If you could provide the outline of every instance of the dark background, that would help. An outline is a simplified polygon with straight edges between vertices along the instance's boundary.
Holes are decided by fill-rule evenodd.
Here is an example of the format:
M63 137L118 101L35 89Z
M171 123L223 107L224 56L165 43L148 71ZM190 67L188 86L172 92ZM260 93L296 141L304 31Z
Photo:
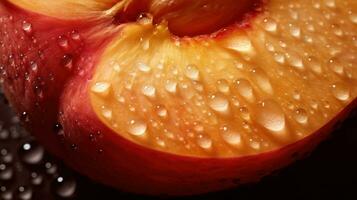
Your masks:
M158 199L158 198L138 196L123 193L91 181L64 166L61 162L47 154L43 149L21 126L18 119L14 116L0 90L0 199L42 200L63 199L77 199L81 200L96 199L107 200L116 199ZM259 183L227 191L199 196L187 197L183 199L217 199L221 200L232 199L236 200L243 199L334 199L348 199L357 200L357 116L355 114L344 122L341 127L332 134L331 138L324 142L306 159L298 161L289 167L284 169L276 174L266 177ZM24 144L30 144L31 148L24 151ZM160 197L160 199L167 199L167 197Z

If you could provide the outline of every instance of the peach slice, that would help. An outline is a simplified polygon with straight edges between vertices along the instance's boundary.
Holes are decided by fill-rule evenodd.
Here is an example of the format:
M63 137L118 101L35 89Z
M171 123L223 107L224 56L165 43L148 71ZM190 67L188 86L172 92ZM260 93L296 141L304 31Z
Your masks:
M323 140L339 121L344 119L357 103L357 3L353 0L300 0L292 1L273 0L267 1L199 0L151 0L139 1L133 0L41 1L7 0L0 3L0 66L1 78L6 95L33 134L51 151L77 170L101 182L129 192L156 195L178 195L197 194L225 189L257 181L263 176L283 167L304 156Z

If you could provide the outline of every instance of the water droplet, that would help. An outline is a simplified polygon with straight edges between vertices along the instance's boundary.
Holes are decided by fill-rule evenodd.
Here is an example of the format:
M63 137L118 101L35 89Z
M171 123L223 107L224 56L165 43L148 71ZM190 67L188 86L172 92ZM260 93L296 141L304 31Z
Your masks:
M340 83L336 83L331 86L331 90L335 98L336 98L341 101L346 101L350 99L350 95L351 95L349 86L341 82Z
M151 71L151 67L145 64L140 62L140 64L139 62L137 66L140 71L145 72L150 72Z
M167 80L165 86L166 91L170 93L176 93L177 89L177 82L175 81Z
M108 96L109 93L111 88L111 84L107 82L98 82L96 83L92 86L91 91L102 96Z
M276 101L272 100L266 100L258 104L257 111L257 122L264 127L269 130L275 132L279 132L285 129L285 116L283 111L279 104Z
M229 83L227 80L223 79L222 79L218 81L217 82L217 89L221 92L225 94L229 94L230 90Z
M8 189L4 186L1 186L0 189L1 189L0 194L1 199L6 200L12 200L13 198L13 194L11 190L6 190Z
M286 54L287 61L288 61L290 65L298 69L304 69L304 65L303 61L300 56L295 53L291 52Z
M156 88L154 86L150 85L144 85L141 90L144 95L148 97L154 98L156 95Z
M162 118L166 118L168 114L168 113L167 109L163 106L157 106L156 108L156 112L158 116Z
M273 19L267 18L263 20L264 24L264 29L269 32L276 32L277 30L277 26L278 28L277 22Z
M255 141L253 141L253 140L249 142L252 149L253 148L255 150L259 150L261 148L261 144L259 142Z
M77 31L73 30L71 33L71 36L72 40L77 41L81 40L81 36L80 35Z
M187 78L192 79L190 80L198 81L200 78L200 73L196 66L194 65L188 65L186 68L185 74Z
M224 140L226 142L231 145L235 146L240 145L242 141L241 142L242 138L241 140L241 134L239 132L232 130L226 126L225 125L222 129L222 137Z
M355 13L351 13L350 15L350 19L352 23L357 24L357 14Z
M76 181L72 178L70 178L59 176L60 177L56 178L52 186L54 190L56 195L62 198L70 198L74 196L76 191L77 185Z
M107 119L107 120L111 120L113 116L113 114L112 110L105 108L104 109L103 107L102 112L103 117Z
M54 175L57 171L57 165L50 162L46 162L45 165L45 169L47 174L49 174Z
M64 49L68 49L69 47L69 42L66 36L59 36L57 41L59 46Z
M212 143L213 143L211 139L209 137L200 135L201 136L199 136L197 141L199 146L202 148L207 150L212 148Z
M43 177L42 175L35 172L32 172L31 175L31 184L36 185L36 186L41 185L43 181Z
M33 192L31 188L27 187L20 186L18 189L18 198L21 200L31 200L32 198Z
M296 110L295 109L294 117L297 122L301 124L306 124L308 121L308 113L306 112L307 111L301 108L300 108Z
M254 96L253 89L249 81L245 79L240 79L236 81L235 87L240 95L250 102L253 102L255 100Z
M140 120L131 120L129 124L129 130L128 128L129 133L135 136L142 136L146 134L147 128L147 124L144 122Z
M151 25L153 22L153 16L151 14L147 13L141 13L137 19L137 22L141 24L142 25Z
M3 181L7 181L12 179L14 173L12 168L4 164L0 164L0 180Z
M301 36L301 31L300 27L290 24L289 23L290 29L290 33L292 36L296 38L300 38Z
M39 164L42 160L44 155L44 149L39 145L35 142L30 142L23 144L21 149L20 152L21 159L24 163L28 164L33 165Z
M342 63L338 60L334 59L330 59L328 62L328 64L329 68L335 72L336 74L343 75L344 71L344 67Z
M62 58L61 62L62 66L63 66L68 69L72 69L73 65L73 56L69 54L65 54Z
M321 74L322 72L322 66L320 62L318 61L319 60L313 57L309 57L308 59L310 68L311 68L311 70L317 74Z
M38 66L36 62L32 61L30 64L30 67L32 71L36 72L38 70Z
M232 38L227 41L227 48L243 53L250 54L254 52L254 48L251 42L251 41L248 37L244 36L237 36Z
M5 140L9 138L10 134L10 132L6 129L2 130L0 130L0 138L1 140Z
M220 94L216 94L209 97L209 106L215 111L221 113L227 113L229 110L229 102L224 96Z
M0 152L0 163L3 163L8 164L12 162L13 160L13 156L10 152L9 153L7 149L1 149Z
M253 77L260 88L265 92L269 94L273 94L273 88L268 77L262 69L256 68L257 69L253 69L252 72Z
M22 28L24 32L28 34L32 32L32 24L27 22L28 21L23 21Z

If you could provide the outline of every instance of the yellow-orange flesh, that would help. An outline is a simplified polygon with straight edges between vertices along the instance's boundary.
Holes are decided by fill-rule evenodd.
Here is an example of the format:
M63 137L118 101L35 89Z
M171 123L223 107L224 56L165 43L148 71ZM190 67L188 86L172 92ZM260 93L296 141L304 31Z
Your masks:
M96 69L88 90L93 108L102 122L123 137L135 143L154 149L175 154L204 157L226 157L246 155L270 151L297 141L315 132L326 124L357 97L357 0L270 0L266 5L265 10L250 21L251 28L234 27L219 37L208 37L174 38L164 23L154 25L149 15L135 22L122 25L123 29L106 48ZM99 16L110 13L110 7ZM17 3L22 0L12 0Z

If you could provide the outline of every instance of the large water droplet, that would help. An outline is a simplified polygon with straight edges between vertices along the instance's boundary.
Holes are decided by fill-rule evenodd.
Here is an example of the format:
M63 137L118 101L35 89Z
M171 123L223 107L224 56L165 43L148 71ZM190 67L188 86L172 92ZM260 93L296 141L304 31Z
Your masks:
M276 101L272 100L266 100L258 104L257 111L257 122L264 127L269 130L274 132L278 132L283 131L286 125L285 122L285 116L283 111L279 104Z

